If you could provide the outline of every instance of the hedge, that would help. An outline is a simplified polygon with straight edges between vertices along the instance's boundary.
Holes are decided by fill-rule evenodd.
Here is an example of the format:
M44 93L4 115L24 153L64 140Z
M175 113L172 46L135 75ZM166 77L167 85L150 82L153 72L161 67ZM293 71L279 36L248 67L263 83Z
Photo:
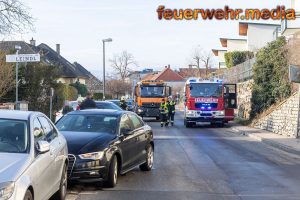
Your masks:
M288 78L288 63L287 56L286 41L284 37L280 37L275 41L271 42L264 48L259 51L256 56L256 61L253 68L253 75L254 83L252 92L251 105L251 109L250 118L254 118L257 114L261 113L267 109L272 105L276 103L285 99L291 95L291 84Z
M224 55L227 68L230 68L237 65L242 63L249 59L253 58L254 56L253 52L247 51L231 51L233 52L228 52Z

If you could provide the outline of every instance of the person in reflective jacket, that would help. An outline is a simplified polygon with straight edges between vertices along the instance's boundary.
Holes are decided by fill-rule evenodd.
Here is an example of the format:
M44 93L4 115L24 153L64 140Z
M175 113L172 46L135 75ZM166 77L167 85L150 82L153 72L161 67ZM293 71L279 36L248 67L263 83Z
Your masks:
M176 102L174 101L173 100L172 96L169 96L168 99L169 100L168 103L168 112L169 110L168 115L168 120L170 120L171 124L172 127L174 124L175 108Z
M126 97L122 96L120 102L120 107L124 110L128 110L128 106L125 100L125 98Z
M165 126L168 126L169 121L168 120L168 101L167 103L165 99L162 99L162 101L160 105L160 112L161 126L162 128L165 124Z

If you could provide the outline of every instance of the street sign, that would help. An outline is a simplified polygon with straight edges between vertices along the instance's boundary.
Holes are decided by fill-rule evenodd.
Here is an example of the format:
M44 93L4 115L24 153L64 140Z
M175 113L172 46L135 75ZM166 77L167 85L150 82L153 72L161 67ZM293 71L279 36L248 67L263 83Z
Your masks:
M293 65L289 65L289 78L290 82L299 83L300 83L300 66Z
M6 62L20 63L21 62L40 62L40 54L17 54L19 55L14 54L12 55L6 55Z

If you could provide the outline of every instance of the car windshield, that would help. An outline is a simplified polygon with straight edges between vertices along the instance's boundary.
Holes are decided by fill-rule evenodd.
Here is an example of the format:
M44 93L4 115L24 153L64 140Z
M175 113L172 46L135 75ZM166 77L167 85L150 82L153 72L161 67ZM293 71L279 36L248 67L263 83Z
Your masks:
M13 120L9 119L0 119L0 152L13 153L24 153L28 152L29 146L29 138L28 134L26 121Z
M85 132L103 132L111 134L116 134L117 121L118 117L117 116L100 114L72 114L70 115L65 115L56 125L59 131L64 131Z
M141 97L163 97L165 96L164 87L162 86L142 86L141 89Z
M195 84L191 84L190 87L191 97L220 97L222 94L222 86L221 84L213 83L204 83L198 84L200 83L193 83Z
M122 110L120 107L113 103L98 102L96 102L96 107L99 109L111 109L118 110Z
M120 101L118 100L108 100L118 106L120 105Z

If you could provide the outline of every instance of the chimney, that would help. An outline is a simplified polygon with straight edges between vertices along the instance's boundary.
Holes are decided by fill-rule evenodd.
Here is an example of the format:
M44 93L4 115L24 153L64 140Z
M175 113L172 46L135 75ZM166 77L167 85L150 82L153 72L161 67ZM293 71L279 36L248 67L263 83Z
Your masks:
M60 54L60 44L56 44L56 50L57 54L61 55Z
M168 68L170 68L170 64L169 63Z
M30 39L30 44L33 46L37 45L36 44L36 40L33 39L33 36L31 40Z
M189 65L189 69L192 69L192 65Z

